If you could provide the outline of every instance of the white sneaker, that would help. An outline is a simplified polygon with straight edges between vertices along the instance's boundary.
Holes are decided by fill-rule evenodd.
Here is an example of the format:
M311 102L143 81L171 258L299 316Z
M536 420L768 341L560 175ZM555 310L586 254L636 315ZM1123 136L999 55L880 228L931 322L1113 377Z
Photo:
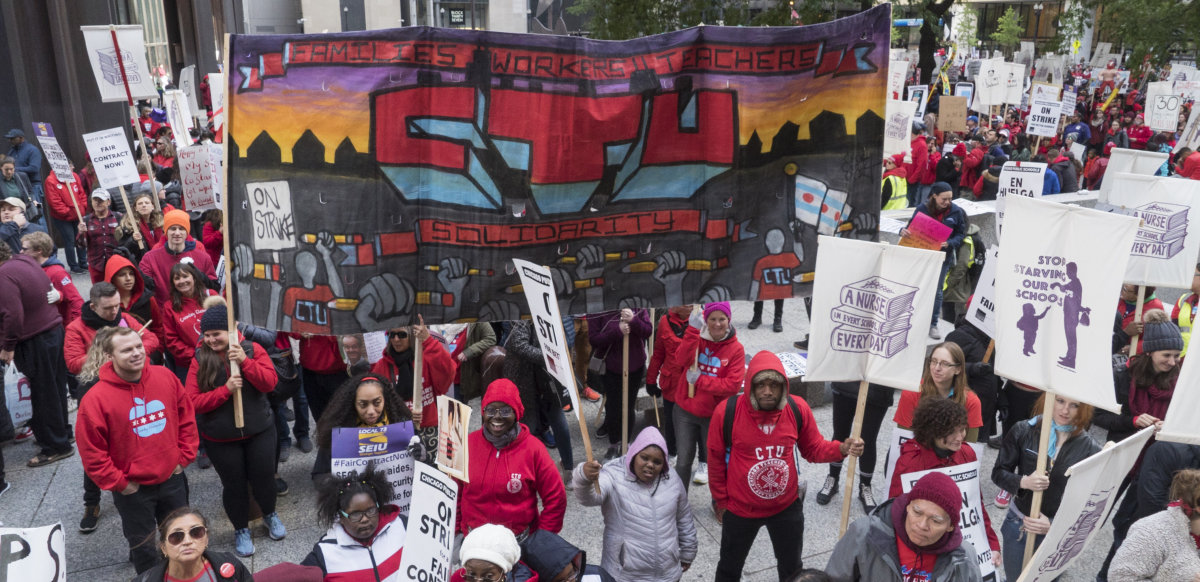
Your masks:
M693 482L697 484L708 484L708 478L707 463L700 462L694 472Z

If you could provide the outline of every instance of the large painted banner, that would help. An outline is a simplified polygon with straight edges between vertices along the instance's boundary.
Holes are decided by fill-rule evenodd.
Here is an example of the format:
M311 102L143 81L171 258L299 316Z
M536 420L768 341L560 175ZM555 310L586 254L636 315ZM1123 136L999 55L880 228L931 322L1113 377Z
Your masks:
M323 334L350 334L407 324L421 313L427 323L514 319L526 312L512 258L548 266L565 313L727 300L786 298L810 293L818 233L870 240L877 236L890 20L887 5L845 19L813 26L768 28L701 27L623 42L422 27L321 35L234 35L231 41L227 96L230 232L237 267L238 317L244 322Z

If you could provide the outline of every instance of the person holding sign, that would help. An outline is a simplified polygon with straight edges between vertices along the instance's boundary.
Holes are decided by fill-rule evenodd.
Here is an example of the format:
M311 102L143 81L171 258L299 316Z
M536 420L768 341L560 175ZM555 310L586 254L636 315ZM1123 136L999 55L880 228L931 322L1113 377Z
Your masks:
M676 582L695 560L698 545L696 529L685 489L667 463L667 448L664 438L656 427L645 427L629 446L629 453L603 466L597 461L591 461L576 468L573 475L575 497L586 507L601 506L604 518L604 547L602 567L619 580L633 582ZM600 483L599 489L593 488L592 483Z
M1112 582L1133 582L1147 580L1174 582L1192 582L1200 577L1200 559L1196 551L1196 539L1200 534L1200 477L1200 470L1185 470L1177 474L1172 481L1168 508L1138 522L1131 527L1126 541L1113 560L1108 579Z
M966 233L968 221L965 212L952 202L953 193L950 185L943 182L937 182L932 185L927 198L917 206L909 222L910 226L917 214L923 214L952 229L949 238L940 245L945 255L938 281L944 281ZM942 286L938 284L936 292L929 336L933 339L942 339L937 327L943 296ZM907 227L900 231L901 238L910 237L912 234Z
M252 582L254 578L247 567L232 555L209 550L208 521L198 509L186 506L175 510L165 517L158 527L157 546L165 559L152 569L142 573L132 582L158 582L231 580L238 582Z
M1136 320L1138 298L1139 294L1138 285L1123 284L1117 309L1117 315L1120 319L1118 326L1120 333L1114 333L1114 339L1120 338L1124 340L1120 349L1122 353L1128 354L1130 345L1133 337L1139 337L1137 353L1143 353L1145 337L1142 336L1147 314L1151 311L1165 311L1165 307L1155 295L1156 287L1152 286L1145 286L1143 302L1141 307L1142 321Z
M463 567L451 575L450 582L519 582L538 581L538 576L530 568L520 561L522 550L512 532L502 526L490 524L486 524L474 530L464 538L460 551Z
M190 228L190 218L186 211L173 209L164 216L163 227L166 237L166 243L147 252L140 262L140 267L143 273L153 278L156 284L154 298L161 305L169 300L169 276L171 267L178 263L190 259L201 273L213 281L217 280L214 267L204 248L189 236Z
M1055 398L1048 452L1048 476L1037 474L1037 456L1031 453L1039 448L1041 424L1045 419L1041 414L1025 422L1018 422L1004 437L999 456L993 468L991 478L994 483L1013 496L1002 527L1004 566L1007 580L1016 580L1021 573L1026 542L1025 535L1038 535L1034 545L1040 545L1056 514L1068 481L1067 472L1073 465L1099 452L1102 448L1086 433L1090 426L1094 410L1091 405L1044 392L1032 410L1043 410L1045 397ZM1039 518L1029 518L1033 491L1043 491Z
M836 545L825 568L826 574L835 582L907 582L911 580L922 580L930 582L981 582L981 576L975 552L969 543L964 545L960 521L962 498L959 487L950 477L935 471L922 477L909 492L887 501L871 514L854 521Z
M204 312L203 304L206 298L217 294L203 285L203 277L191 263L180 263L171 268L171 281L162 283L171 285L170 295L171 299L160 310L163 333L166 341L165 347L175 361L181 364L189 361L194 356L196 348L200 340L199 323Z
M400 516L399 507L389 503L393 497L392 488L385 474L376 471L373 464L368 464L364 472L351 471L347 476L329 480L319 485L317 503L318 523L329 528L300 565L320 567L326 582L333 582L375 579L396 581L406 537L406 523Z
M647 309L624 309L596 314L589 314L587 318L589 341L595 354L602 354L606 365L601 380L605 397L605 429L610 444L605 455L605 461L622 456L621 444L632 439L636 415L636 393L645 376L647 356L645 350L645 341L654 333ZM628 336L629 353L626 361L630 394L627 399L622 397L623 359L622 354L623 339ZM629 435L622 435L622 416L627 414ZM628 402L628 411L622 412L622 402Z
M412 415L405 400L397 394L387 376L372 373L368 373L348 379L335 393L316 427L316 443L317 453L312 472L313 480L319 483L332 473L332 435L335 428L380 427L412 421Z
M200 321L202 340L190 365L186 384L187 392L195 409L200 433L203 438L206 452L222 483L224 509L234 528L236 552L243 557L253 555L255 550L248 525L250 506L247 488L249 484L272 539L279 540L286 536L286 529L275 510L277 495L274 470L276 462L276 434L272 408L266 395L275 389L278 376L267 352L239 335L237 344L229 340L227 308L222 298L213 296L205 301L206 310ZM242 392L244 427L235 426L233 393ZM229 362L239 364L240 375L229 376Z
M437 451L438 424L436 398L447 393L456 371L456 365L441 341L431 338L422 316L418 316L420 324L388 330L388 343L380 359L371 368L372 373L387 378L410 410L416 431L426 449ZM416 355L413 346L414 338L421 349L421 366L420 395L415 392L414 366Z
M63 184L55 173L51 172L45 180L45 197L50 210L51 222L59 234L63 242L66 258L71 271L78 274L87 273L87 257L84 249L77 247L75 243L82 218L81 212L87 209L87 197L77 180Z
M976 442L979 431L983 424L980 399L969 387L968 380L973 365L981 372L980 363L968 365L962 349L954 342L944 342L935 346L926 360L919 393L908 391L903 392L893 420L899 426L906 429L911 428L914 421L914 411L920 403L928 399L951 399L967 410L968 425L967 442Z
M121 214L110 211L111 195L106 189L98 188L91 193L90 204L91 213L85 216L80 226L76 244L86 248L89 273L92 284L103 281L107 262L118 244Z
M121 223L120 245L130 252L131 256L139 259L152 249L156 248L165 237L164 232L164 214L155 208L153 201L153 193L142 189L131 200L132 211L125 215Z
M676 363L678 348L687 329L692 305L671 306L659 319L653 347L653 352L648 363L646 379L648 393L653 397L661 395L663 400L662 423L662 431L666 441L668 454L672 456L677 455L673 417L673 413L678 396L676 392L679 377L683 372L685 366ZM701 447L701 462L707 462L705 447Z

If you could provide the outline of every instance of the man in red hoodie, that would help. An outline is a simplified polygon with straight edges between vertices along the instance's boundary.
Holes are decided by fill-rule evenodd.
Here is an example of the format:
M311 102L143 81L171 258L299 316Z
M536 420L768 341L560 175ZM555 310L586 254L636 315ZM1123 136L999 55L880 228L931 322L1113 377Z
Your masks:
M795 461L794 448L810 463L828 463L863 454L864 441L850 438L844 442L828 441L821 435L811 410L803 400L787 393L788 384L783 365L775 354L762 350L751 360L746 375L750 382L745 391L726 400L715 409L708 436L709 487L722 528L720 556L716 576L717 582L740 580L746 558L759 530L766 525L773 546L780 580L786 580L802 568L804 516L798 489L798 468ZM729 406L734 406L727 440L725 425Z
M101 489L113 492L113 501L122 519L122 526L136 571L140 574L158 563L158 547L143 542L154 533L159 518L188 503L187 482L182 470L195 459L199 442L194 409L181 384L173 373L163 367L148 365L146 352L139 334L130 328L119 328L101 348L112 360L101 367L98 381L88 392L80 404L77 420L76 435L85 472Z
M979 140L977 138L967 141L969 150L962 162L962 176L959 184L960 190L971 191L978 180L981 167L986 151ZM987 170L984 166L983 170Z
M154 298L160 305L169 302L171 285L170 270L176 264L182 262L192 262L198 270L211 280L216 281L215 268L205 249L194 240L189 239L190 218L186 211L172 210L164 216L163 228L166 235L166 243L147 252L139 263L141 271L152 278L155 284Z
M921 180L927 170L928 158L928 145L924 133L926 126L922 121L914 120L911 127L912 138L910 143L911 149L911 162L905 164L906 176L908 184L908 207L915 207L917 202L925 199L928 191L928 187L922 187Z
M87 249L75 243L80 223L88 210L87 195L77 181L62 183L54 172L50 173L44 181L44 195L50 211L51 223L62 239L68 264L72 272L80 274L88 272Z
M128 327L141 334L145 351L149 357L161 349L157 336L153 333L143 333L144 326L132 315L122 310L119 293L115 286L107 282L101 282L92 286L89 292L89 302L82 305L81 316L65 328L64 353L67 370L72 374L79 374L87 357L87 353L98 331L105 327Z

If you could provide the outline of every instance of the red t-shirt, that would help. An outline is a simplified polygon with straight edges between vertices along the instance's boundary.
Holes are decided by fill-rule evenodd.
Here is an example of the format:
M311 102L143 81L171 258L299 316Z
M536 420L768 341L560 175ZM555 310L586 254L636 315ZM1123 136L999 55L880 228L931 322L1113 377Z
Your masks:
M896 540L902 577L902 582L928 582L932 580L932 576L937 556L932 554L917 553L908 548L897 533Z
M181 579L175 578L166 573L164 576L164 582L214 582L218 579L210 563L205 563L204 568L194 577L186 579Z
M896 424L903 427L912 427L913 413L920 400L920 392L904 391L900 399L897 411L893 419ZM968 391L965 407L967 411L969 428L981 428L983 425L980 402L976 394L972 391Z
M328 302L335 298L330 287L323 285L317 285L311 290L300 287L291 287L286 290L283 301L283 308L284 314L292 318L291 332L300 334L307 333L321 335L331 335L332 331Z
M793 269L798 268L801 263L794 253L784 252L779 254L764 256L755 263L753 278L759 283L758 296L754 299L759 300L787 299L792 297Z

